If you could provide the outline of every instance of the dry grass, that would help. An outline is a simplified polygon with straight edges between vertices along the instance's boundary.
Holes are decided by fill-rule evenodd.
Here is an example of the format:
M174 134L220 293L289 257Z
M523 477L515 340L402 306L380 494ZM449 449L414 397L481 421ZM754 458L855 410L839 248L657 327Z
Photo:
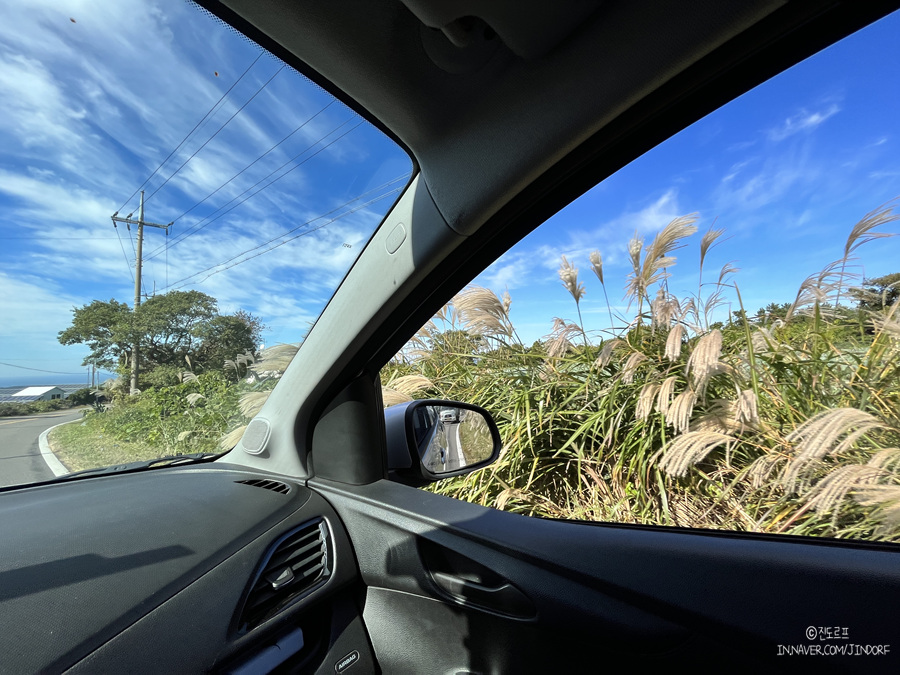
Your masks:
M851 230L842 259L805 279L785 315L752 317L725 324L710 324L728 301L742 308L732 263L724 263L715 282L702 283L702 269L714 248L723 241L724 228L710 228L700 240L701 280L696 294L680 300L668 288L677 249L696 232L694 215L675 219L659 231L648 246L636 235L627 246L632 269L626 281L626 296L636 312L614 336L592 345L580 317L580 302L586 293L575 263L563 257L559 275L579 314L577 323L559 317L540 345L525 349L509 318L510 299L479 288L467 288L411 341L409 351L418 350L413 361L397 359L381 374L387 388L404 397L437 397L469 401L491 410L498 422L505 447L500 460L487 470L436 484L435 490L458 498L526 514L652 524L668 523L755 531L897 540L900 535L900 326L897 306L869 316L836 304L850 279L846 260L865 243L889 236L875 229L896 219L888 208L870 213ZM392 384L410 374L428 378L421 389L403 393ZM589 256L590 267L606 293L603 260L597 250ZM466 341L466 335L492 338L493 343Z

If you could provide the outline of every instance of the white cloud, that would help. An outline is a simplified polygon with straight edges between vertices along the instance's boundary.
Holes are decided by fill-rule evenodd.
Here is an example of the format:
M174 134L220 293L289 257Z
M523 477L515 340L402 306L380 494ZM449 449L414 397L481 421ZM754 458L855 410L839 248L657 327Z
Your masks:
M566 217L566 209L543 225L536 233L496 261L476 279L474 283L486 286L499 293L506 289L559 282L558 271L563 255L579 269L579 280L595 277L590 268L589 255L594 250L600 250L605 269L621 264L627 259L627 243L636 232L639 237L650 237L682 213L676 189L668 189L644 207L626 211L617 217L587 229L568 227L560 233L553 226L553 220ZM543 243L529 245L528 243L538 237Z
M69 324L71 306L112 297L131 303L133 284L125 259L132 257L131 234L120 224L124 256L109 218L255 58L258 51L179 0L121 0L102 6L88 0L36 0L7 7L0 28L0 253L6 302L7 329L3 351L25 349L20 336L35 334L55 345L56 333ZM150 291L222 262L269 240L284 241L285 232L342 204L362 190L396 176L369 156L371 143L362 127L224 216L225 211L294 165L265 177L348 120L325 144L357 124L357 118L336 102L176 225L170 241L233 198L221 216L189 239L144 262L145 288ZM325 226L230 269L215 267L186 285L216 297L223 312L247 309L274 328L267 341L296 341L322 309L393 200L389 198L329 223L331 215L299 230ZM146 220L166 223L216 189L324 107L330 99L287 67L147 204ZM219 110L146 186L148 196L252 95L282 64L265 54ZM160 230L146 229L144 251L148 259L166 238ZM136 210L136 196L122 214Z
M805 109L794 115L784 120L784 122L775 128L769 130L768 135L769 139L777 142L785 139L797 133L814 129L841 110L840 106L833 103L821 110L810 112Z

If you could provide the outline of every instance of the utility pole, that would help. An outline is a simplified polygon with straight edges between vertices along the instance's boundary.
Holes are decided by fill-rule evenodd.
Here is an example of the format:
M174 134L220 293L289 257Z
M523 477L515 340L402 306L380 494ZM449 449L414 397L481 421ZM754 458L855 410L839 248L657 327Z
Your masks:
M141 280L143 229L145 225L166 230L174 223L165 225L144 221L144 193L142 189L139 210L139 216L137 220L131 219L132 213L124 218L118 216L118 211L112 215L112 220L115 227L117 223L124 223L129 226L134 223L138 227L136 251L136 258L134 311L135 315L141 303ZM132 353L132 361L130 391L133 395L137 391L138 375L139 338L135 336Z

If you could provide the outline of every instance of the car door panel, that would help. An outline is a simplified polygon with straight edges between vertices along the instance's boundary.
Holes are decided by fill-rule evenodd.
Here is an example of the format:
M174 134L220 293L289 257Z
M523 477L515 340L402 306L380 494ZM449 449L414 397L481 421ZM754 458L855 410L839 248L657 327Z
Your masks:
M367 593L364 616L380 665L387 672L424 672L441 663L441 672L538 672L550 667L596 667L600 664L690 665L707 658L734 672L784 671L814 665L821 671L896 672L897 660L893 654L846 656L786 657L787 646L824 644L805 635L809 627L847 627L850 637L841 644L889 645L896 630L885 620L900 599L900 569L897 551L874 545L727 533L554 521L497 511L386 481L355 487L314 479L309 484L326 497L341 517L353 541ZM535 607L533 617L453 596L435 582L436 575L455 576L457 584L493 588L508 585L518 590Z

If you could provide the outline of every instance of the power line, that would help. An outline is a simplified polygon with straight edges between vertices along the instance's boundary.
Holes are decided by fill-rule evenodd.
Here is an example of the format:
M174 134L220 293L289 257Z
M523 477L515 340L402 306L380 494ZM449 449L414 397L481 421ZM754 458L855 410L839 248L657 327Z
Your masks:
M213 222L226 215L245 202L295 170L350 133L361 125L361 121L339 136L320 148L315 152L255 192L249 195L221 213L222 209L249 192L277 172L287 166L330 135L334 133L354 118L350 118L283 164L275 169L235 197L224 204L211 214L196 224L189 230L181 235L181 239L177 239L170 246L175 246L186 238L207 227ZM160 249L156 249L147 259L157 256ZM220 214L213 217L216 213Z
M210 142L246 107L249 103L253 101L284 68L283 64L238 110L223 124L192 154L159 186L145 199L145 203L151 199L163 187L192 159Z
M365 208L387 197L400 192L402 188L397 188L386 193L357 207L339 215L320 225L295 235L266 249L244 259L236 261L232 264L212 272L197 283L201 283L213 275L237 266L271 251L296 239L313 233L342 218Z
M332 100L325 106L266 151L212 192L171 221L174 223L192 211L233 181L282 144L331 106L336 102Z
M4 362L0 362L0 365L16 368L32 371L40 372L44 373L66 375L76 375L83 376L85 373L77 372L79 373L65 372L53 371L41 369L20 366Z
M335 101L333 100L326 105L248 165L198 202L172 220L173 224L192 211L217 193L278 147L330 107ZM170 246L175 246L194 234L200 229L196 225L182 234L171 244L166 240L166 255ZM160 246L152 251L145 259L149 260L156 257L164 246ZM231 200L208 216L198 223L202 223L229 203L247 192L245 191ZM321 138L300 153L289 160L288 164L322 140ZM265 176L250 188L254 187L284 166L284 164Z
M119 232L116 224L113 222L117 237L119 241L122 252L130 275L133 283L134 279L133 273L131 269L131 264L128 258Z
M230 258L181 279L166 287L172 287L181 288L188 283L182 283L223 265L227 266L208 275L201 282L213 275L259 256L298 238L315 232L340 219L358 211L401 191L403 186L395 188L338 215L324 223L286 239L288 235L327 216L340 210L365 196L406 178L405 174L353 198L329 211L303 223L282 234L235 255ZM280 239L285 240L279 243L231 265L227 264L247 254L266 246Z
M190 137L220 106L237 84L242 80L261 57L263 52L260 52L257 56L241 75L228 89L205 115L197 122L193 128L148 177L133 193L118 210L118 212L124 211L125 207L128 203L153 177L184 144Z

